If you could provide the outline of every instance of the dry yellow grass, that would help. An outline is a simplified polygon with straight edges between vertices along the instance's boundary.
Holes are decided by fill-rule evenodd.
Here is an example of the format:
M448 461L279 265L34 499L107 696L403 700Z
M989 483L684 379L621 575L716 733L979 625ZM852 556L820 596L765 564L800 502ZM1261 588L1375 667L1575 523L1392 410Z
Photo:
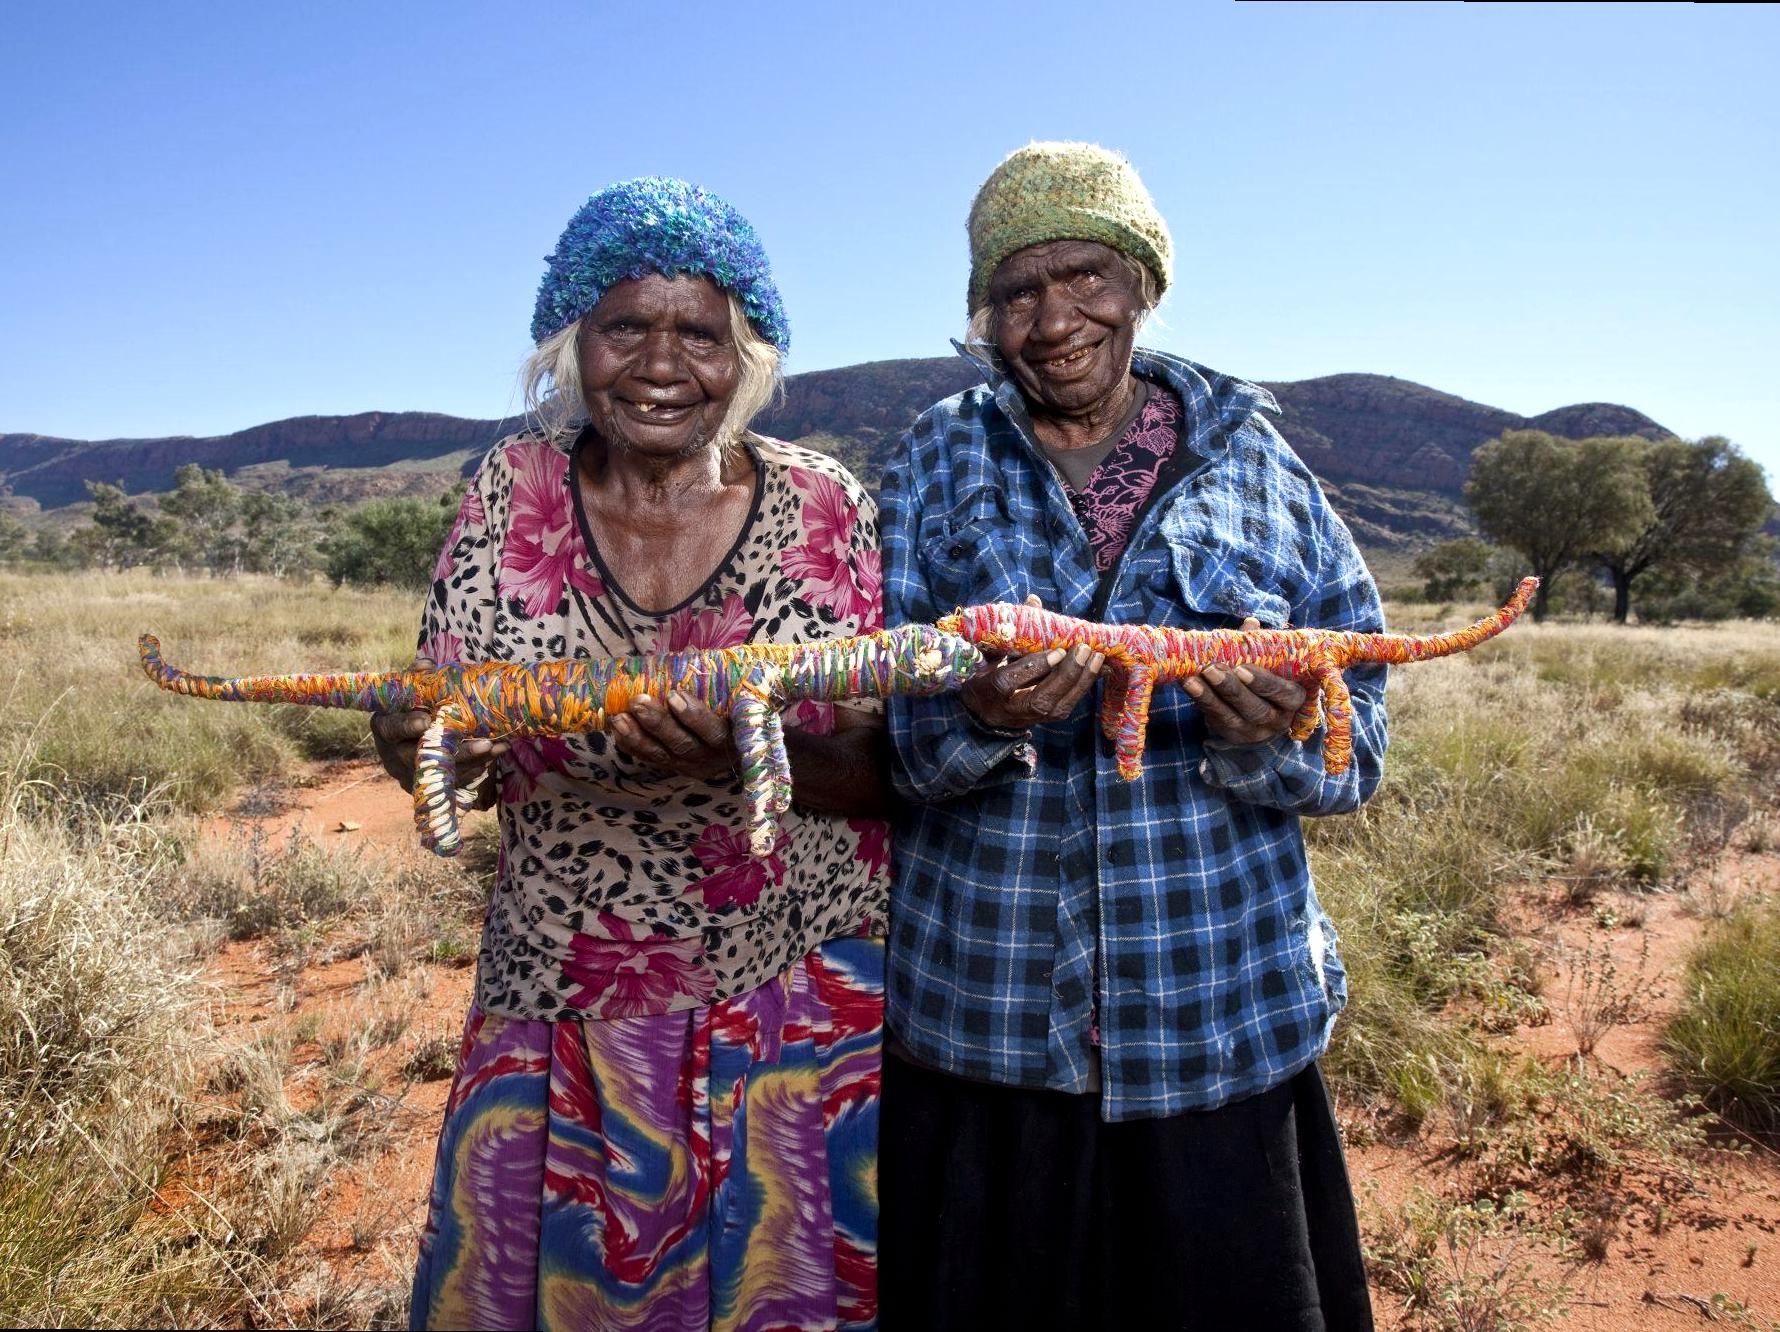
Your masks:
M321 757L352 752L367 745L366 719L359 714L298 708L202 706L155 689L137 667L136 638L145 630L159 634L172 661L203 673L228 674L334 669L380 669L408 662L420 604L415 594L341 589L255 577L224 579L156 577L140 571L124 573L44 574L0 573L0 644L11 670L0 669L0 768L49 782L60 800L151 802L191 810L208 808L243 780L291 768L299 756Z

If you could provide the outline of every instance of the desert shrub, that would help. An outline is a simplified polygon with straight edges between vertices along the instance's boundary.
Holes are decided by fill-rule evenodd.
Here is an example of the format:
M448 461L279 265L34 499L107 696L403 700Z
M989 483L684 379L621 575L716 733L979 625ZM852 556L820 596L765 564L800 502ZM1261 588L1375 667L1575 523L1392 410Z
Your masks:
M418 590L430 585L433 569L456 512L456 502L433 503L411 498L374 499L344 514L324 542L325 572L335 584L388 585Z
M1710 928L1689 960L1680 1010L1666 1031L1666 1044L1676 1071L1708 1105L1749 1125L1770 1129L1780 1125L1780 906L1747 904Z

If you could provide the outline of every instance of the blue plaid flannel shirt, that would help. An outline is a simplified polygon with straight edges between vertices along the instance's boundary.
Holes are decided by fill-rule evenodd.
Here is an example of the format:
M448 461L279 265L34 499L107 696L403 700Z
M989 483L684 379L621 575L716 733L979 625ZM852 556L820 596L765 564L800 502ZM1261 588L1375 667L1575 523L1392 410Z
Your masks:
M1001 1083L1082 1092L1090 1087L1091 1023L1098 1017L1102 1116L1110 1121L1159 1116L1222 1103L1275 1086L1321 1055L1346 996L1346 977L1308 869L1299 817L1353 811L1376 789L1386 746L1383 666L1348 671L1354 702L1354 762L1339 776L1321 771L1320 739L1231 747L1209 739L1196 706L1178 685L1156 691L1142 778L1120 781L1111 744L1099 735L1091 696L1070 720L1035 728L1028 743L982 729L955 695L890 702L895 782L907 801L896 826L887 994L890 1027L915 1058L942 1070ZM1346 528L1305 466L1258 412L1278 408L1266 390L1168 355L1138 350L1133 372L1179 393L1184 409L1180 446L1193 452L1188 472L1146 510L1111 576L1103 608L1092 551L1056 472L1033 445L1018 389L979 362L989 382L931 407L904 436L880 487L888 623L929 622L957 606L1038 595L1046 607L1089 619L1193 628L1233 627L1251 613L1263 624L1378 630L1384 626L1376 588Z

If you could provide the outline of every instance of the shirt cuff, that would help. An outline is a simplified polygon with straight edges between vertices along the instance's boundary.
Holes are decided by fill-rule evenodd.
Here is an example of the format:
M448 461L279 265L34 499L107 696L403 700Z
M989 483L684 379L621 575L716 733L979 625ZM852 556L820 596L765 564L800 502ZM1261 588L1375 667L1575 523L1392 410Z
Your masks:
M1208 738L1203 742L1204 756L1200 765L1200 776L1210 785L1236 795L1259 794L1267 789L1269 776L1284 768L1301 765L1303 761L1303 745L1283 734L1261 744L1239 744Z
M953 730L941 738L937 746L940 798L957 797L1031 777L1037 769L1037 751L1029 739L996 736L973 725L966 725Z

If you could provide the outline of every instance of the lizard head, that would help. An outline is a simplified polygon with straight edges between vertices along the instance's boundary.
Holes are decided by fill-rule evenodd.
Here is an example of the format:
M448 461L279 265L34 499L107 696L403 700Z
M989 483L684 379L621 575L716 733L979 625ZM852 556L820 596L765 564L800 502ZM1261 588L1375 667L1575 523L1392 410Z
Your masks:
M918 695L932 695L960 686L984 667L984 661L976 647L955 633L931 626L916 624L889 632L898 640L892 646L895 679L898 691Z

